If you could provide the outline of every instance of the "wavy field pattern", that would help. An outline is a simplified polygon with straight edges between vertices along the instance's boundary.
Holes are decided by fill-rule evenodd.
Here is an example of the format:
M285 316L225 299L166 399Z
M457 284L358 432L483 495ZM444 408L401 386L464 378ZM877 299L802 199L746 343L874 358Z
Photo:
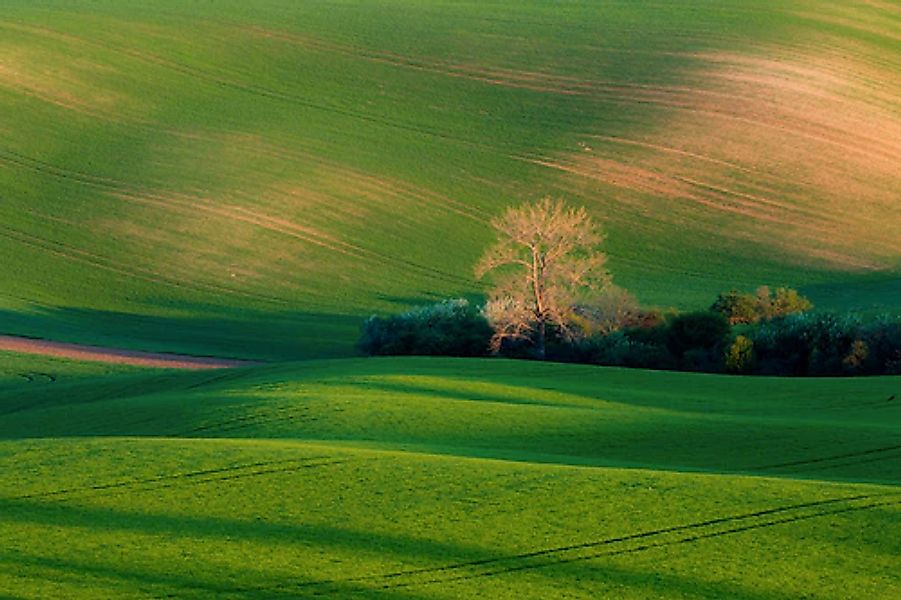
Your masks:
M767 283L800 286L821 306L885 310L899 291L901 152L900 14L890 3L778 2L696 2L692 6L612 1L551 7L541 2L464 5L395 1L339 4L256 2L253 11L236 2L205 4L166 2L6 2L0 22L0 112L13 117L0 121L0 321L4 332L139 349L265 358L348 355L361 316L439 297L480 294L470 268L491 237L487 222L505 206L552 193L584 204L605 221L614 276L645 302L698 307L723 288Z
M15 477L0 477L0 594L16 598L180 597L201 598L723 598L896 598L901 586L897 567L901 496L901 437L896 378L805 380L730 377L504 361L404 359L315 361L214 372L141 371L132 367L0 354L0 461L16 465Z

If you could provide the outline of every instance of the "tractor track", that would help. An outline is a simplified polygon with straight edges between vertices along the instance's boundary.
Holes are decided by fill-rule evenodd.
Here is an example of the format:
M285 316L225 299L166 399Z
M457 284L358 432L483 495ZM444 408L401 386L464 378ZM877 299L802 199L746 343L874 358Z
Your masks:
M530 564L517 565L480 573L453 576L448 578L439 578L418 582L404 582L382 586L378 589L388 589L421 586L499 576L527 570L559 566L598 559L631 554L657 549L693 543L740 533L837 515L893 506L901 506L901 497L896 496L894 500L842 507L832 510L787 517L705 533L687 536L678 539L645 544L635 547L563 558Z
M145 489L161 489L175 487L179 485L207 483L298 471L304 469L345 463L347 460L337 460L330 456L315 456L302 459L289 459L273 461L263 461L225 467L178 473L151 478L114 482L74 488L69 488L10 497L0 498L3 501L41 500L47 498L56 498L77 495L92 494L114 490L126 490L142 486L162 485Z
M901 506L901 492L887 492L883 494L865 494L783 506L746 513L575 544L510 555L456 563L441 566L392 572L386 574L336 580L306 582L294 585L296 589L313 588L317 595L327 595L329 585L370 584L377 589L389 589L421 586L497 576L520 571L551 567L684 544L792 523L884 507ZM615 547L633 542L647 540L651 542L623 548ZM612 546L611 550L597 551ZM666 539L673 535L677 539Z
M47 28L8 22L0 25L12 29L100 48L167 69L195 80L264 98L277 100L310 109L327 112L385 126L431 136L473 146L486 146L477 141L424 127L398 121L331 104L317 103L289 91L277 90L234 80L243 75L239 72L224 70L218 72L206 70L134 48L84 38ZM589 96L596 101L623 104L630 106L654 106L746 122L752 126L772 128L783 134L787 131L799 136L834 145L861 155L888 160L895 160L894 149L880 148L880 141L865 137L858 143L852 144L824 133L821 124L811 124L794 114L800 126L789 127L783 123L775 124L762 121L772 112L740 114L723 109L720 105L701 102L691 95L706 91L692 88L663 88L647 85L619 85L611 88L594 89ZM497 85L503 83L503 78L497 73L487 80L484 74L470 76L485 83ZM732 95L739 102L743 97ZM707 91L708 95L718 93Z
M290 406L272 409L268 414L260 415L245 415L206 425L199 426L187 431L174 434L171 436L190 438L203 433L212 433L216 434L229 433L256 426L276 423L280 424L290 422L313 422L319 419L315 417L304 417L304 407L295 407Z
M0 235L27 246L76 262L157 285L163 285L182 290L186 290L208 294L210 293L225 294L284 306L288 304L287 300L271 296L242 291L209 283L199 283L170 277L153 270L134 267L125 267L114 261L72 246L37 236L6 226L0 226Z
M234 90L262 98L280 101L304 108L337 115L396 129L437 138L472 147L486 148L486 145L477 141L424 127L406 123L334 105L314 102L296 94L232 80L227 72L218 73L201 69L151 53L138 50L128 47L92 40L44 27L37 27L7 21L0 26L41 36L64 40L103 49L118 54L180 74L196 81L202 81L215 87Z
M872 455L901 450L901 444L887 446L860 451L815 458L768 465L753 468L754 471L764 471L799 466L805 466L823 463L841 459L865 457Z
M192 215L199 211L227 220L239 222L297 239L307 243L363 261L378 265L386 263L433 278L438 278L453 285L470 284L469 280L461 276L334 238L293 222L239 206L221 205L199 196L172 193L161 194L137 190L125 182L59 167L9 150L2 150L0 154L0 163L6 162L20 168L30 170L44 176L49 176L100 190L118 200ZM283 304L288 301L277 297L251 293L212 284L198 284L194 282L194 287L200 290L202 286L214 287L216 291L246 296ZM147 271L136 276L151 277L150 282L165 282L154 279L164 277L154 271ZM80 253L97 262L101 258L71 247L64 252ZM170 285L191 288L182 281L169 281ZM7 227L6 230L26 236L30 235ZM49 240L29 236L49 244L57 244ZM116 266L125 274L130 274L127 268Z

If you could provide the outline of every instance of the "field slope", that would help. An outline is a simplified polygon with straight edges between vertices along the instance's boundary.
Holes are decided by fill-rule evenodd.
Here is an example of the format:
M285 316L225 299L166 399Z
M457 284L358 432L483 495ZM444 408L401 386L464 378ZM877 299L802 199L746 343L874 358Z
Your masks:
M649 305L701 308L723 289L771 284L798 287L824 309L897 312L901 281L901 8L891 1L743 0L634 1L242 0L3 0L0 12L0 579L0 600L106 598L576 598L895 599L901 596L901 392L898 377L832 380L747 378L490 360L352 358L361 318L445 297L481 297L471 267L492 239L489 222L507 206L553 194L585 207L604 224L613 277ZM73 362L74 344L90 345L96 362ZM57 357L5 352L23 347L56 351ZM215 370L169 370L181 366L240 366Z
M715 293L734 285L787 284L803 288L821 307L880 310L897 308L901 230L901 10L893 2L695 0L676 3L616 1L547 3L538 0L464 3L399 0L326 2L133 0L5 0L0 20L0 228L0 332L147 350L268 359L349 355L361 316L439 297L480 294L470 269L490 238L487 221L505 206L551 194L585 205L605 223L614 276L646 302L684 307L706 305Z
M802 380L727 377L501 361L406 359L317 361L214 372L141 371L135 368L0 355L0 461L15 466L0 475L0 598L161 597L195 598L550 598L897 598L901 588L901 436L898 379Z

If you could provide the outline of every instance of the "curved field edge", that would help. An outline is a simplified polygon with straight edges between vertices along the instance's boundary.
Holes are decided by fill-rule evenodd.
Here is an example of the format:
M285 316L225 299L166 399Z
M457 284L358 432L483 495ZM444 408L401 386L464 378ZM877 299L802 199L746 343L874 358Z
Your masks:
M812 379L734 377L497 360L411 359L315 361L202 373L163 372L33 384L23 381L0 390L0 438L111 436L317 440L358 446L535 462L753 474L843 481L901 482L901 431L898 427L898 378Z
M647 303L701 307L723 288L786 284L803 288L823 307L874 311L897 308L900 215L897 211L899 145L898 14L883 6L807 0L796 5L695 2L693 9L615 1L551 10L539 2L479 6L405 2L349 3L329 12L312 3L259 2L251 13L238 4L132 3L11 3L1 20L0 109L17 117L3 122L0 155L2 205L0 327L5 332L114 346L271 359L350 355L361 317L438 297L480 294L470 269L490 238L487 222L505 206L551 193L586 205L605 224L614 275Z
M806 594L824 598L894 598L899 590L901 440L895 403L899 378L804 380L730 377L496 360L394 359L312 361L211 372L149 371L130 367L0 353L0 463L16 467L0 472L0 596L52 598L134 597L247 598L359 597L363 598L568 597L786 599ZM45 372L54 379L21 379L19 371Z
M0 555L0 592L15 596L52 598L106 595L250 598L273 597L453 598L479 596L521 598L568 597L787 598L809 593L824 598L892 598L899 588L896 561L901 492L892 487L522 463L365 450L299 442L106 438L0 442L0 456L23 467L18 482L0 481L0 527L5 543Z

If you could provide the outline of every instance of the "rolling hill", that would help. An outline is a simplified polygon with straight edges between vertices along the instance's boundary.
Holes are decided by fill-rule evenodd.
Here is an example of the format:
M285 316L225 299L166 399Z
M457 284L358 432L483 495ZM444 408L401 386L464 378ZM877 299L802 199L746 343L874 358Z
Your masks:
M786 284L802 288L821 307L875 311L897 308L901 249L901 9L892 2L755 2L695 0L689 3L609 1L447 3L404 0L323 2L239 2L6 0L0 22L0 161L0 331L68 341L261 359L348 356L361 316L448 296L479 296L471 268L492 237L486 222L505 206L551 194L587 206L604 224L614 277L646 303L681 307L705 306L723 288Z
M17 469L0 476L0 596L16 598L170 597L265 598L349 597L370 598L648 598L895 598L901 589L898 571L901 456L897 378L806 380L731 377L485 360L407 359L314 361L213 372L150 371L3 355L0 373L0 458ZM15 374L31 367L56 379L27 382Z
M888 0L491 1L399 0L41 0L4 0L0 9L0 346L110 360L92 363L0 351L0 600L96 598L576 598L895 599L901 596L901 409L897 377L839 379L736 377L485 359L354 359L361 318L447 297L481 298L472 267L492 239L489 221L506 207L552 194L584 207L603 224L614 279L648 305L685 309L707 306L719 291L769 284L797 287L824 309L897 313L901 292L901 6ZM156 367L233 367L195 372Z

